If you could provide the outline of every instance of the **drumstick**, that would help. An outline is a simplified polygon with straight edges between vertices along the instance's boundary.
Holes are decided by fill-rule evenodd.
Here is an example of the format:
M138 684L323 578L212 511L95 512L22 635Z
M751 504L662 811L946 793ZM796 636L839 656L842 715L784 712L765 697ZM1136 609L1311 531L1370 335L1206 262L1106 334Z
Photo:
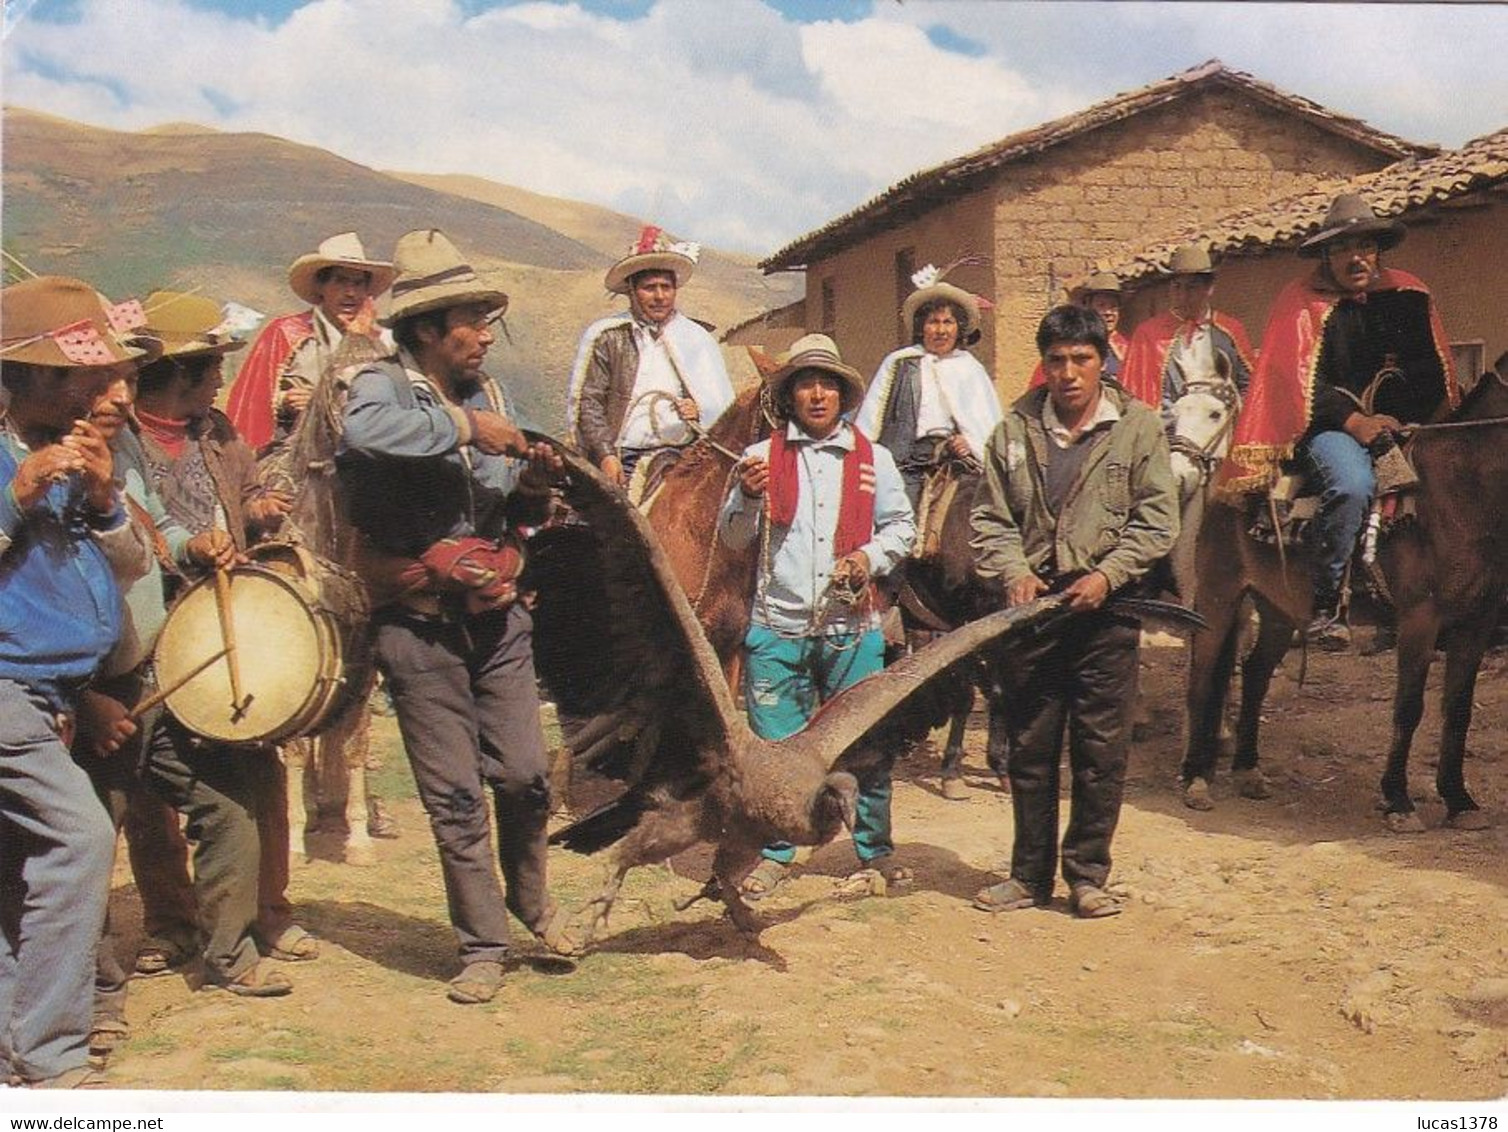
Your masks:
M227 568L217 566L215 570L215 580L217 608L228 667L231 687L233 719L239 719L250 701L243 701L241 687L241 677L234 630L233 611L231 606L230 577Z
M229 649L223 649L210 655L170 686L155 693L140 702L127 713L129 719L137 720L146 712L161 703L174 694L220 659L228 655Z

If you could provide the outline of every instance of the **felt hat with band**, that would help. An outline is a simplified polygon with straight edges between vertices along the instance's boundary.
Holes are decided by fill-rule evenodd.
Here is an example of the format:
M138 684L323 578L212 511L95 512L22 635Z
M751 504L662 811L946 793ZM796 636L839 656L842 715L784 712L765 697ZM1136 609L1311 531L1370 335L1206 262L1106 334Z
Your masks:
M421 313L474 303L485 304L500 314L507 309L509 298L503 291L485 284L444 233L438 229L423 229L410 232L399 238L393 255L397 276L392 285L388 312L379 321L388 327L401 320Z
M771 397L777 404L793 378L802 371L815 370L837 377L841 385L841 404L843 413L856 408L862 402L865 392L864 381L857 371L842 362L837 346L829 336L814 333L806 335L796 341L777 367L766 379Z
M150 332L162 342L164 357L185 357L206 354L224 354L243 348L247 343L235 339L221 329L225 312L218 303L199 295L164 290L151 293L144 302Z
M161 355L161 345L149 333L119 332L112 327L105 299L90 284L72 277L38 276L0 289L0 360L51 367L76 368L111 365L128 361L148 362Z
M1369 235L1377 241L1379 250L1387 250L1401 242L1406 232L1404 225L1399 220L1379 218L1366 200L1358 194L1340 194L1332 203L1319 231L1299 245L1298 255L1318 259L1323 253L1324 246L1338 239Z

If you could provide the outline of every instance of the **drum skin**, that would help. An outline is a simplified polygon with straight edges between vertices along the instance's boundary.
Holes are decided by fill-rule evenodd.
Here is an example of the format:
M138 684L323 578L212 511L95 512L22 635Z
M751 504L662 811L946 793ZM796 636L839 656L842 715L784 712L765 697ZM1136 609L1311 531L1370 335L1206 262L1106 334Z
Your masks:
M230 605L243 700L239 711L232 701L229 657L217 661L165 698L165 706L191 733L229 744L275 743L317 732L321 724L333 720L349 689L363 683L350 668L367 662L365 608L360 586L300 549L274 545L262 551L257 560L229 571ZM160 634L154 655L158 687L171 688L206 658L224 647L214 576L195 582L175 603Z

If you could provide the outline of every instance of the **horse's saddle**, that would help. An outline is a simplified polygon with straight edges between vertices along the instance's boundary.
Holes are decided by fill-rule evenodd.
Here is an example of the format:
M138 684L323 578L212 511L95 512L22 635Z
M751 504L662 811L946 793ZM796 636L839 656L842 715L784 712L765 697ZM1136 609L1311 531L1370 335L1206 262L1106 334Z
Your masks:
M641 510L645 510L670 470L678 463L683 452L682 447L665 447L657 450L639 461L635 468L627 489L628 497L632 505Z
M926 475L918 503L916 519L917 535L910 557L920 560L927 560L936 556L941 548L945 524L950 511L957 501L960 484L967 476L979 473L981 469L975 460L947 457L936 463ZM961 505L969 506L972 500L964 500Z
M1260 506L1253 508L1249 532L1258 541L1292 547L1303 546L1308 536L1308 528L1318 513L1320 498L1303 475L1295 471L1280 476ZM1420 482L1405 449L1388 443L1373 453L1373 465L1377 483L1374 507L1378 515L1378 534L1385 534L1400 521L1415 514L1416 497L1412 489Z

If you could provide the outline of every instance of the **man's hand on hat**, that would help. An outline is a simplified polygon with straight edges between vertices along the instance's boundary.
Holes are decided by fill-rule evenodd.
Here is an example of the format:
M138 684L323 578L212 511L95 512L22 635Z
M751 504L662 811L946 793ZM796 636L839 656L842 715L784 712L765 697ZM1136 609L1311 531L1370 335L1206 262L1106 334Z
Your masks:
M473 428L472 444L486 454L525 457L529 455L530 445L521 430L503 415L485 410L477 410L471 413Z
M113 456L104 435L96 425L86 419L80 419L74 423L72 431L61 438L59 445L77 454L87 500L93 509L102 514L113 512L117 504L117 491L114 479Z
M1077 579L1062 592L1069 600L1070 608L1075 611L1086 612L1100 608L1109 596L1110 588L1108 578L1097 570L1092 570Z
M677 413L683 421L695 421L699 419L699 407L694 397L677 398L674 402Z
M764 495L768 487L770 474L768 460L756 457L744 459L738 470L741 491L749 498L758 498Z

